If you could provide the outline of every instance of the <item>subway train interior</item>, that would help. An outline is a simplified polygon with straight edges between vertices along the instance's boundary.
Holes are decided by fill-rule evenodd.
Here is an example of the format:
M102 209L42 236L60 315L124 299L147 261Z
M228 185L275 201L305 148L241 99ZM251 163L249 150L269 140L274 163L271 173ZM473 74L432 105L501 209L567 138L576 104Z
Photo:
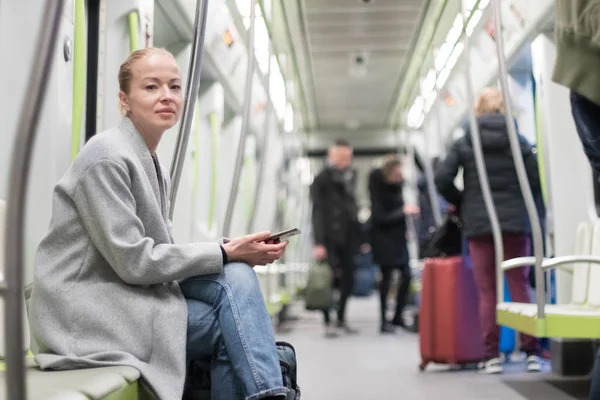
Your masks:
M41 367L39 333L54 326L49 315L31 321L30 298L38 286L36 254L51 225L61 223L53 202L55 188L96 135L120 125L124 117L119 69L132 52L147 48L163 48L172 54L181 74L181 113L165 132L154 155L170 174L169 223L174 243L220 242L225 261L227 240L258 232L275 233L297 228L301 233L287 237L286 253L273 263L253 266L276 340L290 343L295 348L298 388L292 398L313 400L428 399L497 400L588 400L600 334L600 185L584 151L572 113L569 89L555 82L557 0L0 0L0 75L2 79L0 147L0 295L0 399L160 399L142 372L131 365L72 364L62 368ZM475 112L485 88L500 88L505 142L511 180L500 184L515 189L529 227L523 238L528 250L517 255L497 225L509 209L495 203L499 180L489 168L495 155L486 153L485 127ZM388 247L406 249L404 268L383 268L372 255L380 244L373 234L375 223L394 225L393 215L375 218L373 171L384 171L391 159L400 166L401 234L394 236L381 228ZM484 216L494 260L489 259L493 326L500 325L499 339L479 316L485 305L478 290L476 248L460 219L476 212ZM449 185L466 195L467 167L477 165L474 181L482 198L475 209L453 207L442 189L439 171L452 163L460 143L469 143L473 163L458 168ZM358 231L355 240L336 239L351 254L344 263L319 237L326 223L339 226L336 216L350 212ZM351 149L352 161L340 178L351 205L336 197L316 198L317 177L336 169L336 156ZM329 309L345 312L344 323L325 324L322 308L307 306L315 294L330 297ZM453 234L460 251L426 256L422 245ZM405 304L391 325L381 318L380 290L386 278L388 311L395 309L403 289ZM527 271L527 301L517 300L508 274ZM228 400L228 395L219 392L213 374L212 387L184 398ZM481 349L496 339L499 369ZM85 341L75 324L63 331L65 341ZM538 353L523 350L526 340L536 340ZM260 399L246 392L230 399ZM534 204L533 186L541 191L541 200ZM534 185L524 167L536 169ZM96 219L111 218L110 205ZM521 138L508 122L514 117ZM229 352L242 351L225 340ZM74 302L91 301L84 294ZM143 323L136 330L154 329ZM348 275L352 286L344 293ZM112 302L109 288L104 303ZM61 354L81 358L88 354Z

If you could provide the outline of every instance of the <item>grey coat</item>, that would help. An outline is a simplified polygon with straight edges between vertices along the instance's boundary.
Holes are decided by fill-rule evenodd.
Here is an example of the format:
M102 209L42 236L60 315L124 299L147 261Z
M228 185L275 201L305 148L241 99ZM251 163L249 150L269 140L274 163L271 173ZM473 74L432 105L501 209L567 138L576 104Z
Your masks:
M43 369L73 369L93 366L126 365L136 367L161 399L181 399L185 377L187 310L186 302L176 281L196 275L219 273L223 267L222 253L218 243L173 244L168 213L169 174L161 167L162 181L158 177L153 159L143 139L129 119L124 118L120 126L97 135L87 143L54 190L52 217L48 233L40 244L36 255L33 290L30 307L31 330L41 352L35 357Z

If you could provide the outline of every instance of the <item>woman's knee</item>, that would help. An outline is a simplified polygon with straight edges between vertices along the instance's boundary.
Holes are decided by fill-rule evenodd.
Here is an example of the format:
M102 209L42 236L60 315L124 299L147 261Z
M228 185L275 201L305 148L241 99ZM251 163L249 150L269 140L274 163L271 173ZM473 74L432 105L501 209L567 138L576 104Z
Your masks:
M253 268L247 264L243 263L228 263L223 270L223 275L224 283L228 285L235 293L250 295L254 293L260 293L260 287L257 275Z

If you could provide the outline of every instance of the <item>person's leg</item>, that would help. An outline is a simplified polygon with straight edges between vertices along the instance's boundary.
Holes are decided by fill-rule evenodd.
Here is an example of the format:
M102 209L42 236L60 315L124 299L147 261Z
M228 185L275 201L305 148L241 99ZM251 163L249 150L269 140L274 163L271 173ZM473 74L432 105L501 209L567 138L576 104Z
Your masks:
M572 91L570 97L572 115L574 119L579 137L583 146L584 151L593 169L600 175L600 107L586 98Z
M597 175L600 175L600 107L586 98L572 91L570 97L572 114L576 125L577 131L583 146L584 151L592 167L595 171ZM590 400L600 400L600 351L597 356L592 376L592 380L590 394Z
M492 236L481 236L468 239L469 252L471 259L474 276L479 296L479 314L482 331L484 347L485 351L484 358L486 362L485 367L485 372L492 373L497 373L502 372L502 368L499 358L499 340L500 332L499 327L496 322L496 304L497 300L496 289L496 283L495 252Z
M529 267L523 267L506 271L506 282L508 286L511 298L511 301L519 303L531 303L532 301L529 286ZM505 259L509 259L528 256L530 253L529 237L519 234L504 234ZM529 372L538 372L541 368L541 361L539 358L541 351L540 346L540 342L537 338L524 334L520 334L521 342L521 350L528 355L527 367Z
M405 307L410 286L410 283L412 278L410 268L408 265L405 265L400 268L400 277L401 281L397 292L396 307L394 319L395 325L405 327L402 315Z
M591 382L590 395L589 400L600 400L600 350L597 352L595 364L592 373L591 378Z
M195 300L188 300L188 322L186 355L188 367L184 400L197 398L208 390L211 390L211 400L240 399L239 385L224 343L219 323L213 308L210 304ZM210 380L206 375L206 371L210 371Z
M341 285L340 298L338 312L338 326L346 331L346 333L356 333L357 331L349 327L348 326L345 320L345 314L348 300L353 292L355 279L354 278L356 268L354 259L355 253L348 249L339 249L338 255L341 261L342 270Z
M394 331L393 326L388 322L387 315L387 304L389 292L391 284L392 274L393 268L389 266L380 266L382 278L379 286L380 298L381 324L381 333L390 333Z
M197 300L211 305L221 332L222 343L218 343L217 360L228 358L223 364L230 363L230 367L223 365L215 373L221 376L231 375L230 370L234 371L242 393L246 400L264 399L279 395L283 399L288 390L283 386L281 371L271 320L267 312L256 274L249 265L238 263L226 264L221 274L193 277L181 283L181 288L186 299ZM218 362L215 368L219 368Z

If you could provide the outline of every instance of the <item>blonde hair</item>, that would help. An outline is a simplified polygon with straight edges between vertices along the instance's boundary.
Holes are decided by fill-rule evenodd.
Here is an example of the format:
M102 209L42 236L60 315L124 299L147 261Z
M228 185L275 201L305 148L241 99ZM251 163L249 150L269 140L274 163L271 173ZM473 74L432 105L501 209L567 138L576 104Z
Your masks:
M498 88L494 87L490 87L483 90L476 103L475 109L477 116L489 114L499 113L504 114L505 111L502 90Z
M163 48L146 48L137 50L131 53L121 65L118 74L119 90L127 95L130 93L131 86L131 82L133 78L133 71L132 73L133 66L136 62L152 54L162 54L170 56L175 60L175 57L167 50ZM119 101L119 108L122 114L127 115L124 110L123 105Z

